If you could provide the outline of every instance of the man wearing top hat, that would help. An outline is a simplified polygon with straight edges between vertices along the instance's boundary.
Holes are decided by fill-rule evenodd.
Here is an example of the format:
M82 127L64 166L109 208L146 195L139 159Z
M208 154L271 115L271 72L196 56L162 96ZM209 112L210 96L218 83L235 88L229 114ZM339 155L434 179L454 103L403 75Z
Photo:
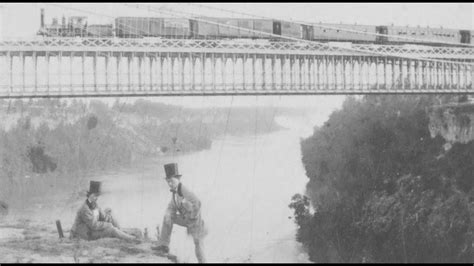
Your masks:
M138 242L138 239L134 236L126 233L121 230L116 220L112 217L110 209L106 209L105 212L97 206L97 200L101 193L101 182L94 181L90 181L90 188L87 194L87 199L78 211L73 225L71 229L70 238L78 238L86 240L95 240L101 238L107 238L107 237L124 239L125 240Z
M205 258L203 250L203 239L207 234L207 229L201 216L201 203L199 199L180 182L181 176L178 171L178 167L176 163L172 163L164 165L166 176L166 180L172 193L172 198L168 206L164 217L160 236L157 247L153 247L153 249L165 254L169 252L169 246L173 225L176 224L187 228L187 233L193 237L195 247L195 251L198 262L203 263L205 262Z

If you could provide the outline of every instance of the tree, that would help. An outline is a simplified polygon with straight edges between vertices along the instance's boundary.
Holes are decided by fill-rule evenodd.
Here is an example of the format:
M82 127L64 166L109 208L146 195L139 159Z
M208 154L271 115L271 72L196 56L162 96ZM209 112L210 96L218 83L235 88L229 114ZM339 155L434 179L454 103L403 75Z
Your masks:
M465 203L468 193L472 193L472 180L474 144L456 144L454 151L443 154L444 141L441 137L431 138L428 128L429 119L425 111L438 100L433 96L367 96L360 100L349 97L344 103L342 109L332 113L327 122L311 136L301 142L302 159L309 180L307 190L311 205L317 210L311 219L296 220L306 240L301 241L310 249L310 257L315 261L327 261L330 256L330 244L341 261L354 262L363 260L358 254L363 254L376 262L405 262L416 261L423 262L462 261L462 251L467 245L466 235L473 228L467 214L470 207ZM452 206L460 216L450 223L446 206ZM450 241L450 248L432 235L442 235ZM296 212L301 213L301 205L293 204ZM442 227L453 223L450 230ZM320 250L325 250L329 253L323 254Z

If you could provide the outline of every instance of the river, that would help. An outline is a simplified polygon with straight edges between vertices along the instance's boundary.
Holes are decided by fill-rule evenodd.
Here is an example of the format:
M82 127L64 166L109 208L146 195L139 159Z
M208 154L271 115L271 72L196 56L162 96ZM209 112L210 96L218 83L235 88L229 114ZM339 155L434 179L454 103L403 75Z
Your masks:
M301 161L299 138L308 134L308 129L296 128L296 124L291 120L279 117L277 122L294 128L258 136L240 137L226 136L213 142L211 149L180 156L176 155L152 160L143 164L140 168L130 169L126 172L108 174L95 178L103 181L109 192L100 198L100 205L111 207L123 226L146 228L154 235L156 226L161 224L163 215L170 198L170 193L164 178L163 164L176 161L183 176L181 181L201 198L203 215L209 229L205 244L206 252L209 262L303 262L307 261L294 237L296 226L291 218L292 210L288 207L292 195L303 192L307 180ZM170 249L184 261L195 262L193 239L187 237L183 227L174 226Z
M99 174L88 178L101 181L104 193L99 199L99 204L102 208L111 207L122 227L148 228L149 234L154 239L157 225L161 226L164 213L171 198L171 194L165 180L163 164L173 162L178 163L183 183L201 199L203 216L210 232L205 240L205 250L208 262L309 262L299 243L295 239L296 226L292 218L293 212L288 206L294 193L303 193L307 180L302 163L299 142L301 137L308 136L312 130L308 121L293 118L277 117L276 121L289 129L255 136L237 137L228 135L213 141L211 149L205 151L149 159L131 167ZM53 223L56 218L61 219L66 230L71 226L77 209L85 197L80 197L72 204L66 204L67 208L58 208L49 201L46 206L34 207L36 215L21 211L22 215L12 215L17 218L21 216L38 221L42 218L47 223ZM193 240L186 235L185 228L175 225L171 239L170 250L184 262L196 262ZM63 202L58 193L54 202Z

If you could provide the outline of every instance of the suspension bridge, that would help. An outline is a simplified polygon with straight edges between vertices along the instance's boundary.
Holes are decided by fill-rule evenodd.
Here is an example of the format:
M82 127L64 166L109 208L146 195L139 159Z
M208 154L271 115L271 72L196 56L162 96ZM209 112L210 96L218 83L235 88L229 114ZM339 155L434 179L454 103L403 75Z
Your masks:
M385 45L346 43L324 43L289 37L279 36L280 40L184 39L170 38L135 38L41 37L23 40L4 38L0 43L0 98L75 97L159 96L226 95L288 95L355 94L472 93L474 51L474 47ZM177 17L192 18L189 14L174 11ZM220 26L249 30L224 24Z

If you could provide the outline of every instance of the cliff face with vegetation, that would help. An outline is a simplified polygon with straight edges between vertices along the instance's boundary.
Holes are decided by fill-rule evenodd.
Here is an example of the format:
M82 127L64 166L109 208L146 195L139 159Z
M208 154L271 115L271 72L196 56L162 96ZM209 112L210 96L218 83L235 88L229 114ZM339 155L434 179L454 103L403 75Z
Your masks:
M474 140L474 102L464 102L459 103L454 103L430 108L429 114L430 122L429 129L432 137L439 135L443 137L448 143L467 143L470 141Z
M94 100L88 103L75 100L68 102L48 99L33 101L0 101L2 123L0 127L0 193L1 199L11 202L12 198L35 194L54 193L58 187L71 187L85 176L97 171L114 169L127 166L146 157L161 156L210 149L213 139L226 134L251 135L264 133L280 129L273 120L276 109L268 108L261 108L256 115L254 108L224 108L190 109L143 100L138 100L133 103L116 102L109 106L100 101Z
M474 181L474 142L468 139L466 133L455 140L466 139L452 143L451 149L446 149L446 139L434 133L428 110L440 100L433 96L367 96L360 100L348 98L341 109L333 113L325 124L311 136L301 142L302 158L309 179L306 195L294 195L290 206L295 211L295 221L298 226L297 238L307 249L311 260L317 262L473 262ZM447 131L461 132L460 128L469 128L464 124L457 129L447 127Z

